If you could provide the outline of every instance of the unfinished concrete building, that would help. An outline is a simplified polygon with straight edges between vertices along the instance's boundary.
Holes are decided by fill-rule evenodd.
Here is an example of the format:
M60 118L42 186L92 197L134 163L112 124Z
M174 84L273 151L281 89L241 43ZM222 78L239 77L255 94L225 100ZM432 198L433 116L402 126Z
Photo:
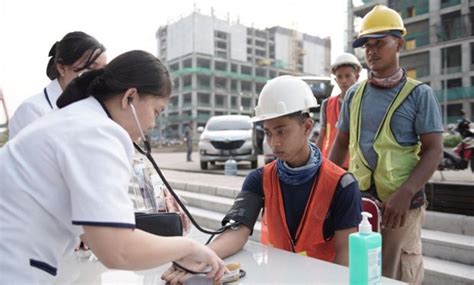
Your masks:
M351 43L357 33L362 17L378 4L383 4L399 12L403 19L408 33L405 38L406 42L405 49L401 52L400 65L406 69L409 76L429 84L435 90L442 112L444 124L454 123L462 117L462 109L466 114L466 118L474 119L474 20L474 0L352 0L348 0L347 50L352 51ZM362 48L354 51L361 61L365 62Z
M158 56L169 68L173 75L174 86L169 105L163 116L159 119L166 137L180 137L186 125L192 122L196 128L205 124L210 116L228 114L240 114L253 115L253 110L257 103L258 95L266 81L277 76L286 74L330 76L330 39L313 36L279 26L265 29L257 29L239 24L194 12L188 16L158 29L156 36L158 47Z

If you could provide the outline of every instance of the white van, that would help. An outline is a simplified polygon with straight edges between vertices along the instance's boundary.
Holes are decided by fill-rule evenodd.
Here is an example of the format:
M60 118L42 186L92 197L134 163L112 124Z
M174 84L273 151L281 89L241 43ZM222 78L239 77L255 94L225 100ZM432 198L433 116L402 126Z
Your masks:
M256 148L254 144L254 128L249 116L241 115L223 115L211 117L208 121L204 129L201 127L197 129L202 132L199 141L200 165L202 169L208 169L208 163L224 162L231 158L237 161L250 161L252 169L258 167L258 157Z

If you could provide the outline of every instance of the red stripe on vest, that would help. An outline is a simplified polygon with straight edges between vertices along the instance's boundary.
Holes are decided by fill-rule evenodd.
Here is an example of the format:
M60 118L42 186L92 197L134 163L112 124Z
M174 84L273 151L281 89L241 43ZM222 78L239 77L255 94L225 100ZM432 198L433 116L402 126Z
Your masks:
M336 124L338 120L340 112L339 96L329 97L327 102L325 111L326 123L325 128L326 132L324 136L324 140L322 143L322 147L321 151L323 156L324 157L328 158L333 144L335 140L337 132ZM348 158L347 156L343 164L344 168L348 169Z

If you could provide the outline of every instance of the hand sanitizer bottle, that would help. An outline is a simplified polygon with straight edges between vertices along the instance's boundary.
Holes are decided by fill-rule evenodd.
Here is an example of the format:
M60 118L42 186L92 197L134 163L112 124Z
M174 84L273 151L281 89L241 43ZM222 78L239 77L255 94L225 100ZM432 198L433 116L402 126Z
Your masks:
M359 231L356 233L349 234L349 269L350 275L349 279L351 285L381 284L381 267L382 259L381 244L382 240L380 234L376 232L372 232L372 228L368 219L373 216L367 212L362 212L362 220L359 226Z

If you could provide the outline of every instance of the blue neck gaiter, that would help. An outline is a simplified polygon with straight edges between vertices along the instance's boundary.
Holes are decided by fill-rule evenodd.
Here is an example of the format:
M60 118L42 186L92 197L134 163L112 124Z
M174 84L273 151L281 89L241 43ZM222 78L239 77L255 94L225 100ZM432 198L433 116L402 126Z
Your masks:
M277 161L277 174L280 180L287 184L292 185L300 185L305 183L311 180L318 171L321 164L321 153L319 149L312 143L308 143L311 153L306 165L300 167L292 168L285 162L279 159Z

